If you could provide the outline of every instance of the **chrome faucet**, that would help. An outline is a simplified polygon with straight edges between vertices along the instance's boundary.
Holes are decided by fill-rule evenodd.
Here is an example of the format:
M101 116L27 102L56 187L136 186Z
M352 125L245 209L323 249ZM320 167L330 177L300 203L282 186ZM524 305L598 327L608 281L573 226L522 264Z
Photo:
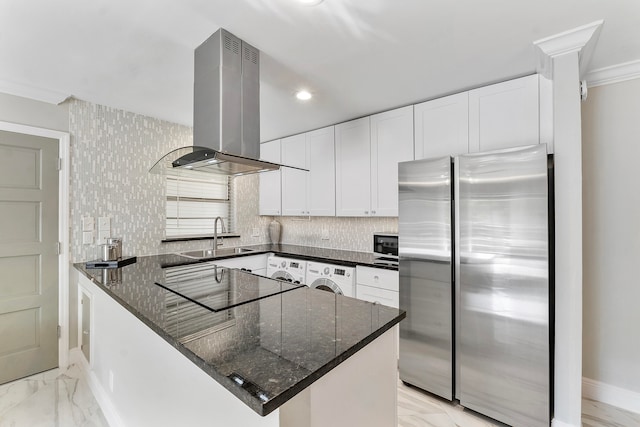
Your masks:
M214 221L214 232L213 249L214 255L219 245L222 245L222 240L219 244L218 241L218 219L222 223L221 230L223 234L225 231L225 227L223 218L219 216L217 216ZM220 239L223 240L222 236Z

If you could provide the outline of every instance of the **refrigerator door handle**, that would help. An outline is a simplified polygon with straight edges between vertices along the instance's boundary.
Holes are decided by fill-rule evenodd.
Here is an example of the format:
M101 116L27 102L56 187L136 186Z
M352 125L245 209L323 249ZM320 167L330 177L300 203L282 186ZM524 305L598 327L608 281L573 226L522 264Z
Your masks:
M460 324L460 312L458 308L460 305L460 289L459 285L460 269L460 258L459 209L459 156L453 157L453 198L452 202L453 214L453 231L454 237L453 241L454 267L452 282L454 286L453 293L453 312L454 334L453 352L454 356L454 393L455 399L459 400L460 382L460 366L458 354L459 350Z

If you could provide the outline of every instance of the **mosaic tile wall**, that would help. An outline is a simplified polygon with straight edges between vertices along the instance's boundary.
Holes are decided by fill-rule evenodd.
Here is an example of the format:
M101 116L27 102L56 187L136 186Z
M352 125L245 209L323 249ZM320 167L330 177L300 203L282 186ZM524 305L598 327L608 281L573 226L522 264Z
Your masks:
M155 161L172 149L192 144L192 128L73 99L69 106L71 142L71 260L75 262L97 258L97 245L82 245L82 216L93 216L97 222L99 216L111 217L111 235L123 238L123 254L146 255L160 252L160 241L163 237L164 217L164 182L162 177L147 172Z
M163 177L147 172L154 162L173 149L192 144L192 131L189 127L73 99L69 106L71 142L71 261L78 262L97 258L97 244L82 245L82 217L90 216L96 219L96 232L98 216L111 217L111 235L123 238L123 253L139 256L211 247L211 240L163 243L165 187ZM397 231L397 218L384 218L278 217L283 229L282 242L285 243L369 252L371 248L371 234L375 231ZM258 216L259 180L257 174L234 178L233 191L236 202L235 218L236 230L242 237L224 239L224 246L232 246L268 243L268 224L275 218Z

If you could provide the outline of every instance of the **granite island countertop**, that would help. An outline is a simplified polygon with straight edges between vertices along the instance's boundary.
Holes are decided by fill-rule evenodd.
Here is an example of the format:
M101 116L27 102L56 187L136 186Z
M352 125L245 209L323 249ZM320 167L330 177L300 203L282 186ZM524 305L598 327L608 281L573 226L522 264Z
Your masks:
M83 263L75 264L75 268L214 379L260 415L267 415L394 326L405 317L404 311L347 297L258 276L238 270L216 267L214 262L191 261L175 255L138 257L136 263L117 269L86 269ZM264 253L273 251L275 245L259 245ZM285 250L292 250L286 245L276 245ZM290 252L274 251L284 255Z

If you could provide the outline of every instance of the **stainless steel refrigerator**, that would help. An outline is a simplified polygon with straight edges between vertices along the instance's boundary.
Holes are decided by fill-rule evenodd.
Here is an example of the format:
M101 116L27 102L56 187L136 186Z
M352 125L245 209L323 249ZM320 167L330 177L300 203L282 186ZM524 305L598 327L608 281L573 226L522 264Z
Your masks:
M553 328L552 309L552 235L551 203L552 172L544 143L533 146L483 153L399 163L399 240L400 308L407 311L407 317L400 325L400 377L403 381L450 400L458 399L463 406L513 426L548 426L551 420Z

